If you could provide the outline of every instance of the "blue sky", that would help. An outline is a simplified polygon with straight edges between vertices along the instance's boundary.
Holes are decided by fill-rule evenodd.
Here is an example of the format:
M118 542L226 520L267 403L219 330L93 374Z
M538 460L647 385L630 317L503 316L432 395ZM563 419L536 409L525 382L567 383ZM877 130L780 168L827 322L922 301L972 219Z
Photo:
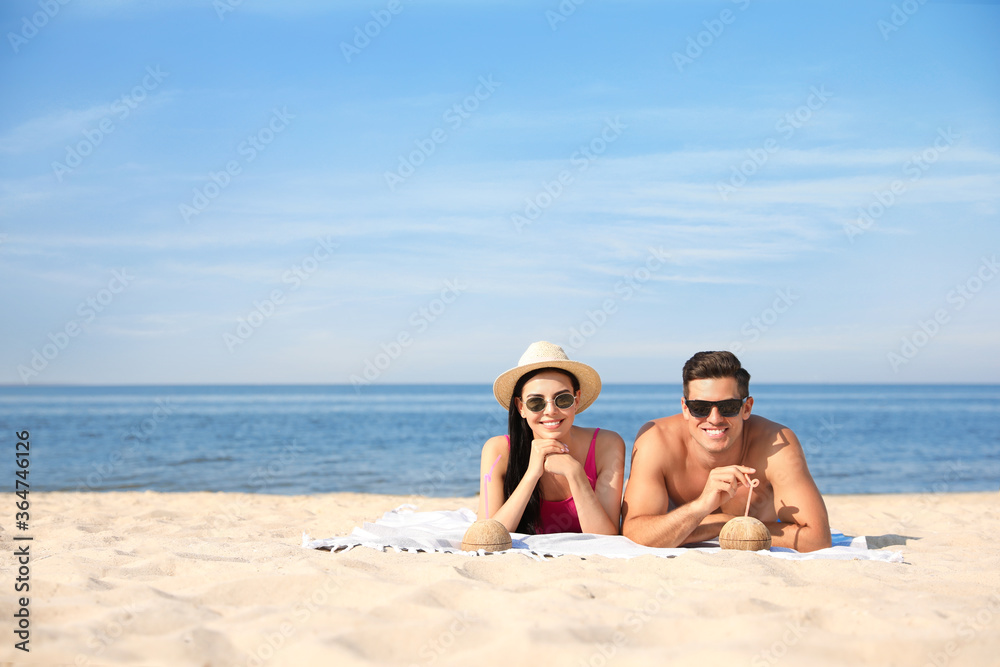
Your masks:
M11 384L492 382L533 340L553 340L596 368L607 382L677 382L682 362L699 349L734 349L759 382L997 382L1000 375L1000 12L998 2L562 2L338 2L38 0L3 3L0 54L0 268L4 317L0 329L0 382Z

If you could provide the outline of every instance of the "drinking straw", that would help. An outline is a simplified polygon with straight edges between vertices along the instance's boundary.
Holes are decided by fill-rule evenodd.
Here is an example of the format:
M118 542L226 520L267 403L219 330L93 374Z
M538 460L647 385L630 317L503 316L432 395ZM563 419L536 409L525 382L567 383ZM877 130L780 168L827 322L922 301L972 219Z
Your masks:
M745 512L745 516L749 516L749 512L751 501L752 496L753 488L759 486L760 482L759 479L752 479L744 472L749 487L747 503Z

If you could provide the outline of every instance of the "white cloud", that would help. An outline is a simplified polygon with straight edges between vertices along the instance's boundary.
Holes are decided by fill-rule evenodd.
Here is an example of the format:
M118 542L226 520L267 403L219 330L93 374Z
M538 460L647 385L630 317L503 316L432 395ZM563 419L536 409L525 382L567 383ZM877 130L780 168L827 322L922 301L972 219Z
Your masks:
M38 150L66 142L69 138L77 138L83 130L93 126L110 114L112 105L108 103L83 109L69 109L57 111L24 122L0 136L0 153L19 154Z

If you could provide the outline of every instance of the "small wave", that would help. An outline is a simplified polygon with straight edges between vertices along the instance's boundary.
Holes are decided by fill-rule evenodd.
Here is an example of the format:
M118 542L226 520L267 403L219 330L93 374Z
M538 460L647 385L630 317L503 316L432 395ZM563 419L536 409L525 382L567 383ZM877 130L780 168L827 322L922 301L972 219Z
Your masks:
M237 460L229 456L222 456L220 457L198 457L182 460L175 463L172 465L183 465L204 463L208 463L231 462Z

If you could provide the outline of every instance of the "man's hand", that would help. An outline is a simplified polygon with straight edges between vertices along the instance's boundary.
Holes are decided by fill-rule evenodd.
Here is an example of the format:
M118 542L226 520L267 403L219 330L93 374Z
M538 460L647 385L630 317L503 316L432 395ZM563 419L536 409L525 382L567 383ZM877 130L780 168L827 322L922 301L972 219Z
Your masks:
M699 509L708 515L716 511L721 505L735 496L740 486L750 486L747 480L747 476L756 472L755 468L739 465L733 465L712 469L701 494L695 502L699 504Z

